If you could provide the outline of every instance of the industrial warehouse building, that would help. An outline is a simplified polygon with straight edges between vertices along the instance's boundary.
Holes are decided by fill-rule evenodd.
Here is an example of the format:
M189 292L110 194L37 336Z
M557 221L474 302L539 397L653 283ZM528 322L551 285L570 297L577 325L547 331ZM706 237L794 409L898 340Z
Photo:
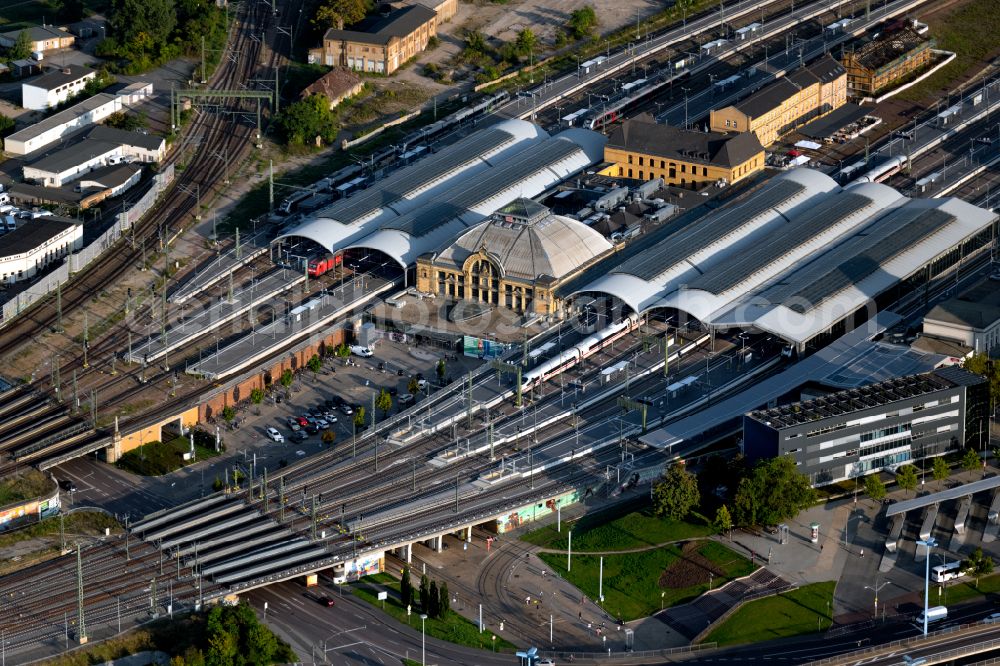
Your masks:
M308 58L310 63L318 63L330 66L341 66L354 70L387 74L393 73L407 61L426 49L429 39L435 35L439 17L435 10L420 3L395 10L384 18L361 22L355 30L329 29L324 35L321 48L310 50Z
M98 125L85 132L72 144L23 166L24 179L48 187L58 187L77 179L96 169L126 161L149 163L161 161L166 151L165 138Z
M795 461L798 471L808 476L815 486L857 477L969 446L980 450L987 426L989 410L988 384L984 378L956 366L949 366L927 373L901 377L870 385L833 393L814 399L750 413L743 418L744 452L750 460L788 455Z
M417 287L419 291L490 306L500 305L520 314L554 315L558 305L553 293L555 288L601 255L612 250L612 245L599 233L580 221L552 214L547 207L528 199L518 199L500 208L485 221L464 233L452 244L441 252L425 255L417 259Z
M896 29L890 29L855 50L843 53L843 62L847 75L847 92L849 97L859 100L873 97L880 91L902 78L925 67L932 61L934 41L925 37L910 25Z
M77 65L69 65L63 68L53 69L40 76L22 84L22 107L33 110L41 110L53 107L82 92L87 83L95 79L97 72L91 68Z
M785 134L806 123L838 108L847 102L847 76L845 68L828 54L820 59L773 82L734 105L710 111L710 129L715 132L753 132L765 148Z
M14 156L26 155L46 147L85 127L100 122L112 114L125 108L142 102L152 97L153 85L147 82L136 82L123 87L115 93L102 92L6 137L3 142L5 152Z
M31 278L40 270L81 248L83 243L83 235L82 224L76 220L52 216L46 216L24 221L15 229L0 236L0 280L4 285Z
M800 349L821 343L871 318L879 310L928 283L935 283L987 249L997 236L998 215L955 198L908 199L886 185L867 183L844 188L821 172L800 168L783 173L707 213L692 211L633 242L627 251L603 261L581 279L573 280L557 290L557 297L573 299L602 297L638 313L658 310L693 318L710 328L741 328L770 332Z
M483 222L490 214L518 199L534 197L602 160L605 138L598 133L581 129L568 129L553 137L531 122L510 119L474 133L409 166L397 170L365 189L314 213L308 221L276 238L272 251L292 263L321 250L330 253L361 249L382 253L409 275L418 256L442 249L467 230Z
M650 114L642 114L633 119L626 120L612 132L605 148L605 161L611 163L600 173L611 176L642 180L662 178L665 184L694 189L718 182L735 183L763 169L765 161L764 149L754 133L748 132L729 134L682 129L655 122Z

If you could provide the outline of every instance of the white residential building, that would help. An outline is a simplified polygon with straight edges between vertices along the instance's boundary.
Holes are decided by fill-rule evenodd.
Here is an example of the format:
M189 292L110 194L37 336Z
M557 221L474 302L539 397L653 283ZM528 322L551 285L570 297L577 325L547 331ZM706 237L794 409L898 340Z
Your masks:
M30 220L26 220L16 229L0 236L0 281L5 284L9 284L33 277L37 272L52 263L81 248L83 244L83 231L82 224L75 220L53 216L48 216Z
M70 65L63 68L51 70L32 80L22 83L22 107L33 110L41 110L53 107L83 92L84 88L88 82L96 78L96 71L90 68L77 65Z

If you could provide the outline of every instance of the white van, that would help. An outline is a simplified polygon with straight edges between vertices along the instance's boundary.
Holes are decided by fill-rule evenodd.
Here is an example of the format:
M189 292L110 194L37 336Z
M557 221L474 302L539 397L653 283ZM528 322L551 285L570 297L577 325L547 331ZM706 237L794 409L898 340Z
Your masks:
M944 606L937 606L926 609L927 623L930 624L941 621L946 619L948 615L948 609ZM921 626L924 624L924 613L922 612L917 618L916 623Z

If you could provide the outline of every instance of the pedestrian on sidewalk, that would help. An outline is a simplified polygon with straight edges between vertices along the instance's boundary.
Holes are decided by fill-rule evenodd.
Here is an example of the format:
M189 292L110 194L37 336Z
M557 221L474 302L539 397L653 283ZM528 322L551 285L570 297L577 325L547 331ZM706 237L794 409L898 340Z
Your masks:
M864 558L864 551L863 547L860 551L860 557L863 558Z

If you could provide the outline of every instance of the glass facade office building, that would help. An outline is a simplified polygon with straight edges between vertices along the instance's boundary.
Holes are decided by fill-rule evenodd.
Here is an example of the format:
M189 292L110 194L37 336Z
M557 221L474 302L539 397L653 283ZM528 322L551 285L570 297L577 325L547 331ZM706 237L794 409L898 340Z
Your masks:
M833 393L819 398L754 412L744 416L744 451L751 460L782 455L792 456L800 472L807 475L816 486L865 475L967 446L979 449L988 438L988 385L985 379L953 365L922 374L898 378L872 385Z

